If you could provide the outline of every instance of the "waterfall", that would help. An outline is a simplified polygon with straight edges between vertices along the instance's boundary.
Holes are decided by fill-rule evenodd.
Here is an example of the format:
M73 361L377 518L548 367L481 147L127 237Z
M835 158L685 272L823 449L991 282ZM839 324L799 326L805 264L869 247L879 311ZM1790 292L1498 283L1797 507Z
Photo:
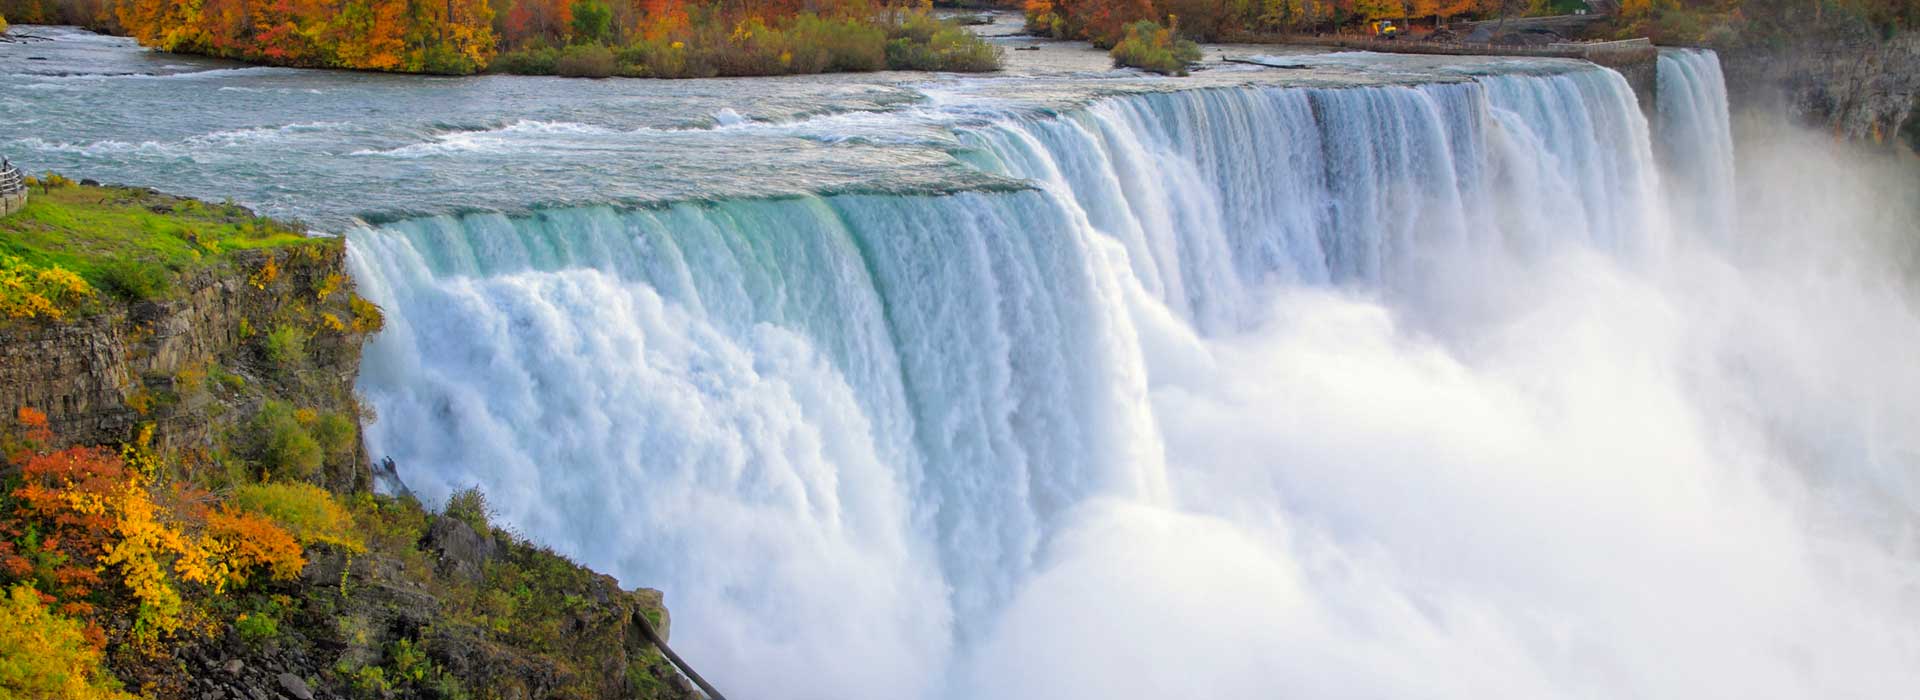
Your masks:
M1677 220L1688 229L1726 239L1736 218L1734 203L1734 151L1729 121L1727 92L1717 55L1709 50L1683 49L1663 49L1657 59L1659 156L1671 173Z
M1205 89L1113 97L1061 114L1016 116L958 133L960 160L1032 183L1032 190L931 195L839 195L422 218L351 232L350 260L364 293L388 309L388 328L368 346L360 389L380 417L365 436L370 454L394 456L410 486L432 499L478 484L511 527L630 584L666 589L677 647L733 697L800 698L1277 696L1540 697L1846 694L1881 681L1916 680L1912 604L1876 619L1913 564L1874 555L1835 555L1866 566L1838 585L1794 550L1815 545L1744 458L1701 422L1675 372L1698 365L1666 281L1636 276L1674 247L1647 124L1617 73L1563 68L1407 86ZM1724 140L1722 112L1691 103L1660 114Z

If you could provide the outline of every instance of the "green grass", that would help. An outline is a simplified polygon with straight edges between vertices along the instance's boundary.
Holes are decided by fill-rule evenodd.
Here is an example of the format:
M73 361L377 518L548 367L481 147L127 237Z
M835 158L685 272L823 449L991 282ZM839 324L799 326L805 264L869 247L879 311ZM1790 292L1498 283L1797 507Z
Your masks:
M14 255L39 268L58 266L74 272L102 292L138 301L164 297L175 287L170 282L181 273L222 263L229 252L315 243L296 226L252 214L244 208L228 204L213 204L158 194L141 189L70 185L49 189L33 188L28 205L18 213L0 219L0 251Z

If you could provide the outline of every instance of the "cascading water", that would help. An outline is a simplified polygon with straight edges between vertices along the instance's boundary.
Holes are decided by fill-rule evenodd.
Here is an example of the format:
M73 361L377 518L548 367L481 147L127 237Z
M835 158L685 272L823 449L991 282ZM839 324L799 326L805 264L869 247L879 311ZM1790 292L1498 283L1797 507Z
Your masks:
M1663 163L1672 174L1675 212L1689 228L1727 239L1726 227L1735 221L1734 198L1735 164L1726 88L1717 56L1708 50L1668 49L1660 53L1657 66L1659 152Z
M667 590L677 646L734 697L1642 697L1863 695L1920 683L1911 539L1860 537L1781 467L1800 456L1777 446L1820 433L1790 411L1748 419L1738 376L1830 364L1835 344L1741 354L1759 273L1668 274L1693 257L1687 213L1670 229L1646 120L1618 74L1589 69L1498 75L1415 87L1207 89L1112 98L1056 116L1012 117L960 134L962 160L1036 185L1031 191L930 196L850 195L423 218L352 233L351 257L364 293L389 309L389 328L369 347L360 387L380 415L366 439L429 498L478 483L513 527L628 582ZM1843 337L1865 320L1776 304L1762 317ZM1661 115L1726 140L1723 100L1718 115L1687 102ZM1882 463L1913 468L1912 438L1865 435ZM1875 321L1885 338L1920 339L1911 312ZM1831 378L1814 373L1771 382L1770 402ZM1911 415L1913 391L1868 406L1877 415ZM1705 81L1711 53L1662 57ZM1888 518L1912 534L1913 493ZM1663 149L1687 179L1700 155ZM1914 371L1870 362L1898 387Z

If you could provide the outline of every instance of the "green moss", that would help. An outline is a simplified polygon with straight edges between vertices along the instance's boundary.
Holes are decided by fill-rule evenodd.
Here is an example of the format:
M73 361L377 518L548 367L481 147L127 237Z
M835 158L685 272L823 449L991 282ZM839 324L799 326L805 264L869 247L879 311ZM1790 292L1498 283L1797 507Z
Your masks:
M203 203L131 188L70 185L33 190L23 211L0 220L0 252L12 254L40 267L56 266L74 271L94 287L131 300L162 299L179 286L171 282L181 273L226 262L225 254L236 251L325 243L330 239L309 238L296 226L254 215L241 207Z

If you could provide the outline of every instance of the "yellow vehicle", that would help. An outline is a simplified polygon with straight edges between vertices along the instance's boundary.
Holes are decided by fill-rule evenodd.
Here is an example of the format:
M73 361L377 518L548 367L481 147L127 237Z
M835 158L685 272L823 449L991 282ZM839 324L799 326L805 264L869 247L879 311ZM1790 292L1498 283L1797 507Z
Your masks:
M1381 20L1374 23L1374 28L1376 35L1388 40L1396 39L1400 32L1400 28L1391 20Z

